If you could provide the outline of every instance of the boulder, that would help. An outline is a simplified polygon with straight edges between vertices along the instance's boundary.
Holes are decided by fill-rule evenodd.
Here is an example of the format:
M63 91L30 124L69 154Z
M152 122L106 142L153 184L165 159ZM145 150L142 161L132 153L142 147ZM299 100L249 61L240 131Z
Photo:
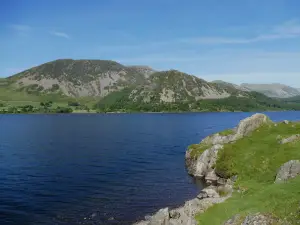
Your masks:
M275 183L280 183L288 181L290 179L294 178L299 175L300 175L300 160L292 160L288 162L287 162L281 166L276 176Z
M177 219L180 218L181 215L179 210L173 209L175 210L171 210L169 213L169 217L173 219Z
M253 115L252 116L245 119L240 122L237 128L236 136L235 138L236 140L248 135L261 126L269 121L270 121L268 117L267 116L263 114L258 113Z
M289 121L287 120L285 120L281 123L288 124L289 124Z
M169 212L168 208L163 208L165 209L160 209L157 213L153 215L150 221L149 225L169 225Z
M208 171L205 177L205 182L209 185L213 184L217 184L218 182L218 178L214 170L211 170L209 173Z
M201 141L201 143L207 145L211 145L224 144L229 143L235 140L235 136L234 134L225 136L223 136L218 133L212 135L207 137Z
M218 198L220 197L216 190L213 188L209 187L204 189L203 189L197 197L197 198L201 200L201 199L208 198Z
M186 156L186 164L188 171L188 173L196 177L205 177L209 170L210 171L211 171L213 166L214 166L217 159L217 154L219 150L223 148L223 146L221 145L215 145L210 148L206 150L196 159L191 158L187 151Z
M294 135L293 135L287 138L282 139L279 143L282 144L284 144L292 142L299 140L300 140L300 134L296 134Z

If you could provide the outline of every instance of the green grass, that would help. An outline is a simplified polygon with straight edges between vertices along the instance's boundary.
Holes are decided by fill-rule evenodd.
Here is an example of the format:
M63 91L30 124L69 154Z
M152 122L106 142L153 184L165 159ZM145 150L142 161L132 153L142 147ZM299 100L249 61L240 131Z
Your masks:
M300 221L300 177L283 184L274 184L275 177L280 166L289 160L300 159L300 142L295 142L282 145L278 143L277 136L290 136L294 134L300 133L300 124L293 123L295 127L290 124L280 124L276 127L274 126L266 125L253 132L251 136L239 140L235 143L225 145L224 149L220 150L216 166L217 172L227 177L234 175L239 176L234 187L243 191L239 193L235 192L232 197L223 203L212 207L206 212L197 216L197 221L202 225L219 225L237 214L246 216L247 214L259 212L271 214L282 219L286 218L291 224L295 224Z
M234 130L232 129L227 129L229 130L225 130L221 132L218 133L222 136L225 136L234 134Z
M199 143L201 144L193 144L188 147L188 151L191 151L190 154L192 157L195 157L203 153L205 150L210 148L211 147L213 146L211 145L210 145Z

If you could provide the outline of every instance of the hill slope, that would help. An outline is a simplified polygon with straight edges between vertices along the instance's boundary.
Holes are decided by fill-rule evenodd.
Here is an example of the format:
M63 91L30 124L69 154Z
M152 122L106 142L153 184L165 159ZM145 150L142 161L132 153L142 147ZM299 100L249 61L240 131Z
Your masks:
M300 109L300 105L292 101L281 101L267 97L257 92L252 92L248 89L232 84L220 81L214 82L208 82L195 76L190 75L176 70L162 71L157 72L146 66L125 66L114 61L102 60L82 60L62 59L46 63L36 67L32 68L10 77L0 80L0 100L5 101L18 101L35 102L48 101L59 102L80 101L90 106L97 102L99 103L95 106L101 111L222 111L238 111Z
M27 90L34 92L47 94L48 93L60 93L67 96L77 97L90 96L104 96L111 92L122 89L123 87L144 82L145 78L145 74L151 74L151 68L133 67L127 67L113 61L103 60L82 60L62 59L46 63L36 67L27 70L8 78L10 85L16 89Z
M205 81L199 78L174 70L164 71L151 74L144 84L129 88L124 89L121 91L111 93L99 101L97 108L102 111L153 111L157 112L162 111L244 111L267 110L300 109L300 105L288 104L256 92L245 92L230 86L211 83Z
M244 83L239 86L245 90L254 91L256 91L262 93L270 97L281 98L287 98L296 96L300 95L300 91L296 88L293 88L289 86L281 84L248 84Z

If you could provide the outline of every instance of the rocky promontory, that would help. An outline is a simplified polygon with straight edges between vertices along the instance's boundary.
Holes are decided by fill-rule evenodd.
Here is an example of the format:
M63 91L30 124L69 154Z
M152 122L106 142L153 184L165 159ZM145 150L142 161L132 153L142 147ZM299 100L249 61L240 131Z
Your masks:
M146 220L138 222L134 225L193 225L200 224L215 225L223 225L286 224L300 224L300 179L298 175L300 175L300 123L285 121L278 123L274 123L265 114L255 114L239 122L236 128L208 136L198 144L194 144L188 147L185 157L187 170L190 175L202 180L208 185L195 198L186 202L181 207L174 209L165 208L160 210L152 216L148 216ZM289 206L288 210L282 209ZM276 195L277 199L272 200Z

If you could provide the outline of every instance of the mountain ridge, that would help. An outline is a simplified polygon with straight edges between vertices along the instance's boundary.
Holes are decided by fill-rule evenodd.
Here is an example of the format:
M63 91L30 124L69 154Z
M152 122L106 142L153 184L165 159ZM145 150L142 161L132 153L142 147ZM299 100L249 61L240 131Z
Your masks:
M20 99L43 99L59 101L70 99L78 100L84 98L88 101L93 101L97 102L96 106L99 110L110 111L178 111L228 111L243 110L241 111L259 110L298 109L296 105L298 101L284 102L272 99L259 92L237 85L222 81L208 82L196 76L192 75L176 70L157 71L147 66L142 66L136 65L126 66L111 60L88 60L58 59L29 69L4 79L0 79L0 100L10 99L20 101Z
M300 96L300 88L296 88L288 86L288 85L277 83L262 84L248 83L243 83L239 85L227 82L220 80L215 80L217 81L212 81L212 83L216 83L225 86L225 85L233 87L243 91L255 91L264 94L269 97L278 98L289 98L297 96Z

